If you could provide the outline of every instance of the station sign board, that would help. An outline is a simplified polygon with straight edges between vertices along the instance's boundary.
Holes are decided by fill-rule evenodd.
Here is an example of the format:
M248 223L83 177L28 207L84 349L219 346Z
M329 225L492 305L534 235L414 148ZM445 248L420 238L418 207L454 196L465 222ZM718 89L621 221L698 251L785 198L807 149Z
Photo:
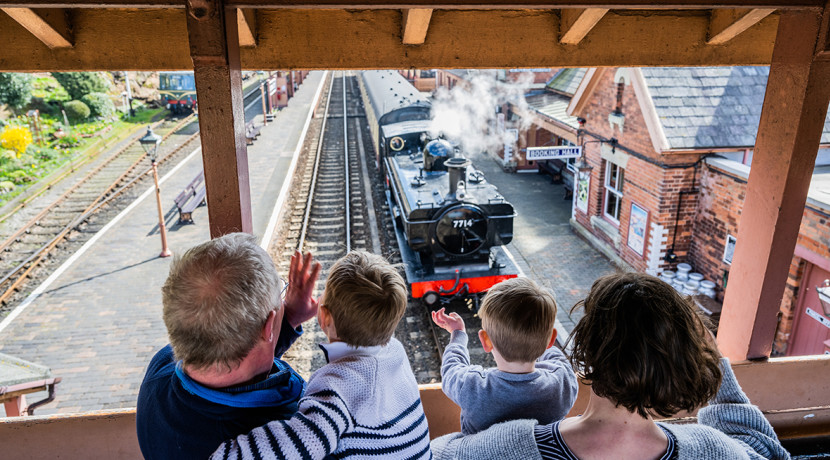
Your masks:
M545 146L543 147L528 147L526 150L526 160L531 161L557 159L577 158L581 156L582 152L582 146Z

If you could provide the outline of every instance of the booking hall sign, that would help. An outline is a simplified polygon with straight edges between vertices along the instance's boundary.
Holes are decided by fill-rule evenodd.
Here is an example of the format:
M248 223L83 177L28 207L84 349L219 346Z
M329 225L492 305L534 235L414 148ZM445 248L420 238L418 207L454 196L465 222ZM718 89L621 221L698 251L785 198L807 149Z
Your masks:
M581 156L582 150L582 146L545 146L543 147L528 147L526 150L526 160L530 161L577 158Z

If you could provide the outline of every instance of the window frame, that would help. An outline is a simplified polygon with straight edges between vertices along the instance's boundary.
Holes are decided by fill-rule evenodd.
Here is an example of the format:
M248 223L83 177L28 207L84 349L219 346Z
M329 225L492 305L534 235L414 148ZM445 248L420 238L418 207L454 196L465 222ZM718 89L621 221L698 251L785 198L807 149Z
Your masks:
M576 175L577 171L576 164L578 158L568 158L564 160L567 169L575 175ZM576 144L564 138L560 138L558 145L563 146L576 146Z
M603 198L602 213L603 217L618 226L620 225L620 216L623 207L622 203L624 195L623 189L625 170L626 169L614 163L605 159L604 177L603 182L604 189ZM614 195L616 199L616 212L617 216L608 213L609 193ZM616 186L611 185L611 176L613 168L616 168Z

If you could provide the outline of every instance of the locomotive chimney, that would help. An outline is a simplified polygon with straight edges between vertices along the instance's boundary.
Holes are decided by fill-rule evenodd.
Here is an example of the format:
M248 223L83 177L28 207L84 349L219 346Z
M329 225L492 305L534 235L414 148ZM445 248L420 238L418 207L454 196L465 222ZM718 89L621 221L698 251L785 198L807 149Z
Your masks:
M449 193L447 197L449 199L456 199L457 191L459 182L463 183L466 187L467 177L467 168L471 163L469 160L463 157L454 157L445 161L444 164L448 169L449 187Z

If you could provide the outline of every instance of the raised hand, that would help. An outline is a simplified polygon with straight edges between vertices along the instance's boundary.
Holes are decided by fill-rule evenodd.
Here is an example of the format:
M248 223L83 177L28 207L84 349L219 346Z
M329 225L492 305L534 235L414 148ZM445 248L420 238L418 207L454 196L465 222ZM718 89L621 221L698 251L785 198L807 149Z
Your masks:
M297 251L291 256L288 285L284 304L286 321L295 329L304 322L316 316L318 308L318 302L312 295L321 267L320 263L313 260L312 254L309 252L304 255Z
M441 308L440 310L432 312L432 320L440 327L451 333L456 330L465 331L465 325L463 320L457 313L453 312L448 315L445 312L445 308Z

